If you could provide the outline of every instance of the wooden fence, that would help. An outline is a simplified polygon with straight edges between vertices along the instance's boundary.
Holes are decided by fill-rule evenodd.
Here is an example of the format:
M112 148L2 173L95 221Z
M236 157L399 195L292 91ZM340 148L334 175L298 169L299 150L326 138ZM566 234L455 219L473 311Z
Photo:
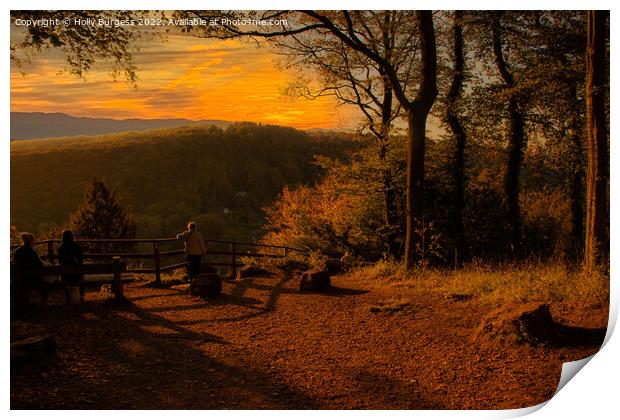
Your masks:
M20 278L32 277L69 275L73 274L77 275L92 274L111 274L114 276L110 279L95 281L88 281L89 284L111 283L111 290L114 294L117 300L122 299L123 295L122 273L127 272L126 263L120 261L120 257L114 256L111 263L97 264L84 264L72 266L48 266L36 268L17 270L11 265L11 276L15 278L17 282L20 282Z
M153 252L127 252L85 253L83 258L98 261L111 259L119 256L123 261L142 260L152 260L153 268L132 267L128 263L126 273L154 274L156 283L161 283L161 273L170 271L188 266L185 259L166 265L162 265L162 260L177 256L185 256L182 239L173 238L164 238L162 239L79 239L75 242L82 244L113 244L128 245L151 244ZM244 257L271 258L285 258L292 252L306 254L307 251L291 247L274 245L209 239L204 240L207 250L207 258L205 262L210 265L232 267L232 277L236 277L237 267L244 265L239 262L239 258ZM56 250L61 241L56 239L35 242L37 246L44 246L44 252L40 253L42 259L47 261L55 266L58 254ZM208 261L214 256L230 256L226 261ZM179 249L161 250L163 244L177 245ZM223 251L222 247L229 248ZM213 249L217 246L221 249ZM17 247L12 245L12 249Z

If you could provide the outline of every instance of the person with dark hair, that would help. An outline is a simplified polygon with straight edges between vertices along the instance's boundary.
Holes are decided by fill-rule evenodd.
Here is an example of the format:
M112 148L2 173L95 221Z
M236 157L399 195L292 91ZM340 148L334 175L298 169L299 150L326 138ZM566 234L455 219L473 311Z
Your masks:
M177 235L177 239L182 239L185 244L185 250L188 263L188 278L190 281L201 273L202 256L206 254L206 248L202 237L198 230L198 226L194 221L187 224L187 230L182 233Z
M63 231L61 244L58 249L58 254L59 264L62 266L80 266L83 262L83 255L82 248L75 241L73 232L67 229ZM84 292L84 285L81 274L63 274L61 279L65 287L65 290L67 301L70 301L69 287L74 287L79 286L80 290L80 299L83 300Z
M14 291L17 304L21 311L28 303L29 292L34 289L39 291L44 302L47 303L48 293L48 286L43 280L42 276L23 276L19 275L19 271L25 271L44 267L44 264L35 249L35 239L33 234L24 231L21 235L22 245L16 250L13 256L14 267L17 274L16 281L14 285Z

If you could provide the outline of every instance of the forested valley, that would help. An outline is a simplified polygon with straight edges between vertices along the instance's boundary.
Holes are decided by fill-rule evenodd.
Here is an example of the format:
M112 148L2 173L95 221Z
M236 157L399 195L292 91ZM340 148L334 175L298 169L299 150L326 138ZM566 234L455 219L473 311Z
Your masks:
M359 146L348 136L340 134L308 134L289 128L251 124L238 124L223 130L212 126L200 127L185 127L99 136L19 141L11 142L11 222L18 230L29 230L39 235L57 234L81 202L87 185L92 178L102 179L110 188L119 187L118 194L123 206L132 213L138 228L136 236L146 238L168 237L182 230L190 219L199 222L207 237L217 239L258 240L263 223L262 208L272 203L285 185L293 187L303 184L312 184L320 175L323 169L313 164L314 156L319 155L345 160L349 151Z

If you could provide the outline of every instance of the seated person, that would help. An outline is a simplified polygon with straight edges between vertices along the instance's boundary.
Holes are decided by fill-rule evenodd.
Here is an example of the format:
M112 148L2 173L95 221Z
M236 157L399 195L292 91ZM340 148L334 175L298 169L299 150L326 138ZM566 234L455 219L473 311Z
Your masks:
M24 270L28 270L41 268L45 265L35 250L35 239L33 234L26 232L21 234L22 245L14 252L13 261L15 269L17 273ZM39 290L42 298L46 304L48 296L48 285L41 276L18 276L15 285L15 296L17 300L17 304L22 307L28 303L29 292L34 289Z
M63 231L61 244L58 249L58 254L59 264L62 266L75 266L83 264L83 255L82 248L75 242L73 232L67 229L68 230ZM61 276L61 279L65 287L67 301L70 301L69 291L68 287L75 286L80 286L80 297L83 301L84 291L84 285L81 274L66 274Z

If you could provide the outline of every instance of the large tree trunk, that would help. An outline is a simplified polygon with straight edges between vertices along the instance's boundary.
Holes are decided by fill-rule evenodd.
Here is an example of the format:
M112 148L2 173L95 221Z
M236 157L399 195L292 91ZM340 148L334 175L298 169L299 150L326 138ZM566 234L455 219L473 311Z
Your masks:
M415 261L423 258L423 236L424 222L423 218L424 204L424 175L425 131L427 114L410 112L408 114L408 136L407 183L406 206L406 221L407 227L405 247L405 256L407 269L412 269Z
M405 241L405 251L406 269L412 269L414 262L414 256L420 257L424 246L423 242L424 180L425 140L426 122L427 116L437 96L436 75L436 47L432 11L418 11L417 16L420 39L421 65L421 79L420 86L415 99L407 106L408 128L407 191L406 200L406 219L407 229Z
M462 91L464 74L464 56L463 51L462 18L463 12L456 10L454 17L454 47L453 51L454 69L452 83L447 98L446 120L452 131L455 142L455 146L453 168L453 176L454 190L453 194L454 208L454 234L456 242L455 254L455 261L458 266L462 265L463 260L465 257L465 241L463 217L464 203L464 154L466 143L466 133L463 126L460 121L457 109L457 102Z
M609 174L607 150L607 138L605 114L605 76L606 70L605 59L606 19L609 13L605 11L587 11L586 82L586 119L588 150L587 196L586 221L585 265L588 270L592 270L605 261L609 253L609 247L607 195Z
M507 170L504 184L507 203L508 246L514 256L520 253L521 240L521 221L519 201L520 183L520 172L523 160L524 149L526 144L524 125L524 118L518 98L512 92L508 104L508 111L510 119L510 131ZM496 12L493 17L492 26L493 47L496 65L507 89L514 88L514 79L503 56L502 37L502 31L500 19L503 12Z
M573 248L576 250L581 250L583 245L584 237L583 239L584 231L583 227L584 221L584 217L582 193L583 189L583 179L584 175L583 170L580 168L574 170L571 177L569 194L571 205L571 236L574 244ZM581 251L575 253L579 254Z
M519 255L521 246L521 220L519 200L520 188L520 175L523 159L525 143L524 118L519 106L517 99L513 97L509 101L508 109L510 117L510 141L509 145L507 171L505 181L505 188L507 200L507 217L509 233L509 247L514 255Z
M569 197L571 208L571 236L573 244L571 253L578 255L582 252L584 239L584 227L583 188L584 170L582 161L583 157L583 145L582 130L579 123L579 118L577 114L577 110L572 110L569 118L566 139L570 148L570 168L571 172L568 187ZM570 96L576 104L578 102L576 86L570 86Z

